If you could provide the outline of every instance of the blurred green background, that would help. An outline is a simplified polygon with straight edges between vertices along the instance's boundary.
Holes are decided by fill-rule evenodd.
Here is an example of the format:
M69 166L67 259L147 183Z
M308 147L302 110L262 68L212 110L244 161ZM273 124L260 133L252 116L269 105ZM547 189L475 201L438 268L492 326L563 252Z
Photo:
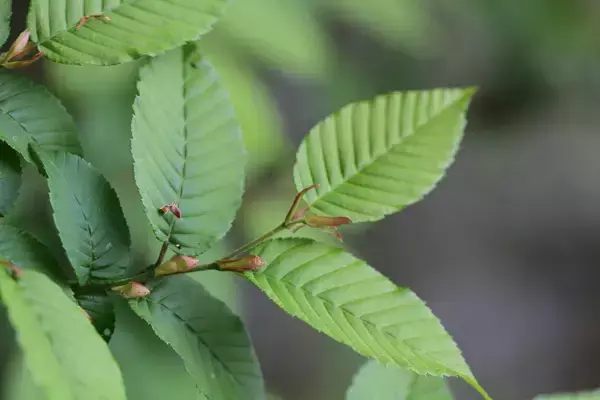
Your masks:
M212 255L264 232L278 222L295 192L290 176L296 146L315 123L344 104L394 90L470 85L481 86L469 114L467 133L456 163L440 186L422 202L380 223L344 230L346 241L356 254L400 284L411 287L429 304L458 342L483 386L498 400L528 400L538 393L600 387L600 206L600 112L600 2L593 0L414 1L408 0L235 0L215 30L200 41L202 48L220 72L233 99L249 152L248 185L244 206L232 232ZM73 67L43 61L25 73L45 84L62 100L75 119L86 158L109 179L122 201L139 261L155 260L159 248L147 225L133 180L130 150L130 125L137 69L144 61L113 67ZM280 311L256 289L223 274L203 273L195 277L239 312L247 324L260 359L269 391L282 399L340 399L363 358ZM178 358L120 306L118 328L110 346L123 370L131 399L189 398L193 389ZM30 169L17 208L9 219L55 249L58 240L50 219L45 183ZM19 360L5 322L0 321L0 355L6 399L36 398L34 393L17 394L11 387L20 380ZM14 1L13 39L23 27L27 2ZM465 385L451 381L458 400L479 398ZM150 381L140 365L166 377L163 381Z

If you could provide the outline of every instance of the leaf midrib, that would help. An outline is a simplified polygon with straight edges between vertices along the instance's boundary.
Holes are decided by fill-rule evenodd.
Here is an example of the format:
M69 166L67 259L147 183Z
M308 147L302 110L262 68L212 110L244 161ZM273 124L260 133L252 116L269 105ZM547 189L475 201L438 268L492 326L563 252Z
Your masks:
M442 364L438 361L434 360L426 353L417 350L409 344L388 332L381 330L372 322L365 320L343 307L340 307L329 301L309 292L304 288L286 280L281 280L265 272L261 272L260 275L264 275L268 279L276 283L282 283L293 288L301 291L305 294L317 299L335 309L339 309L344 313L362 322L367 328L370 327L376 331L390 338L397 343L401 343L409 349L416 355L422 357L441 368L448 371L452 371L457 376L464 376L463 374L447 366ZM280 304L284 304L275 293L272 289L270 291L277 299ZM292 296L291 297L296 303L296 299ZM297 304L299 310L303 309ZM315 314L320 315L315 309ZM459 350L457 349L459 356L461 355ZM370 348L372 346L366 345ZM449 337L448 333L445 334ZM334 323L337 325L334 319ZM385 349L382 345L381 347Z
M314 201L307 204L310 208L316 203L337 190L337 189L363 172L363 171L379 161L379 159L390 153L395 147L400 145L407 139L415 135L417 131L421 129L439 117L443 113L461 101L463 101L469 94L465 93L449 103L440 109L424 122L414 127L410 133L399 137L396 142L391 144L385 151L379 154L375 155L369 163L365 163L355 170L357 171L350 176L347 177L342 181L332 186L330 182L329 190L325 192L322 196L318 194L318 188L317 191L317 196ZM311 174L311 179L314 184L315 180Z
M217 361L223 368L228 374L234 383L240 388L245 387L237 379L234 374L229 367L212 349L205 341L200 334L198 334L188 322L180 316L174 311L163 303L155 301L152 299L147 299L147 301L151 303L159 306L163 308L178 319L185 327L188 330L196 337L207 350L213 359ZM184 358L184 363L186 366L188 370L187 363ZM168 343L171 347L172 347L172 343Z
M23 302L27 307L34 320L40 328L42 326L42 322L43 318L41 318L39 313L37 313L36 308L31 300L20 287L16 287L15 293L18 293ZM46 339L45 343L46 347L50 349L50 354L52 354L57 367L62 371L63 367L56 356L54 347L52 346L53 340L50 333L47 329L39 329L42 333L42 337ZM73 393L68 379L65 378L62 383L67 390L70 394L70 398L73 398Z

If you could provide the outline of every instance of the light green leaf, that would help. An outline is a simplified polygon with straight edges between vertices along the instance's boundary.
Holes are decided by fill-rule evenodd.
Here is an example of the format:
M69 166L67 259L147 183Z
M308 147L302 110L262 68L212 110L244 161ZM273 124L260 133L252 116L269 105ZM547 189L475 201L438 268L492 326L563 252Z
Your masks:
M305 197L313 212L324 215L346 216L357 222L378 220L422 199L439 181L453 160L463 134L465 123L465 112L475 89L436 89L429 91L398 92L377 97L372 100L348 105L313 128L300 146L294 171L294 180L298 190L314 184L320 184L319 189L309 191Z
M104 177L82 158L71 154L57 153L39 154L47 174L51 202L54 212L54 221L59 233L63 246L80 283L84 284L92 280L114 279L124 272L127 266L130 240L127 226L116 194Z
M303 320L316 329L349 346L362 355L373 358L383 364L393 364L419 373L440 376L448 375L461 377L483 393L453 340L429 308L409 289L397 286L363 261L356 258L342 249L306 239L287 238L271 240L255 249L253 253L264 259L267 266L254 273L249 272L244 275L278 305L290 314Z
M181 358L164 342L155 335L151 327L134 313L123 299L115 299L114 304L116 316L116 327L115 332L111 339L109 346L121 369L125 383L128 400L161 400L170 399L193 400L207 400L185 369Z
M283 122L275 100L256 72L250 68L248 61L231 53L220 47L216 48L207 45L203 39L200 43L202 54L205 54L220 75L224 86L230 95L233 106L242 131L244 144L248 154L248 161L246 169L248 174L256 174L269 167L281 159L284 152L289 149L289 141L284 132Z
M448 387L442 378L418 375L405 369L392 365L384 366L371 359L363 365L354 377L353 381L346 395L346 400L365 400L369 399L386 400L453 400L452 394Z
M22 155L27 161L32 162L28 145L34 144L43 151L59 150L77 154L81 152L72 118L58 100L48 92L45 88L30 81L26 78L4 71L0 71L0 140L4 141Z
M175 276L149 284L150 295L140 299L130 301L130 306L136 313L150 324L158 336L172 347L183 360L187 371L194 379L198 387L212 400L264 399L264 392L260 368L248 336L239 317L235 316L222 302L210 296L201 284L188 277L182 276Z
M2 46L6 41L10 33L10 24L12 12L12 0L0 0L0 46Z
M28 25L32 38L49 59L60 63L71 64L113 65L137 59L144 55L156 55L195 39L208 32L222 13L226 0L77 0L67 2L52 0L33 0L28 17ZM103 14L111 20L90 19L80 29L76 28L83 16Z
M76 293L74 297L79 305L86 311L91 318L93 324L99 335L103 337L105 341L109 341L115 329L115 314L113 302L106 293L96 294L88 294Z
M595 390L570 393L561 393L546 395L542 395L536 396L534 400L600 400L600 389Z
M244 153L242 139L227 92L223 88L216 72L211 65L200 57L193 46L187 46L154 59L142 70L138 86L139 94L134 105L133 134L132 148L136 182L141 194L146 213L158 239L181 247L174 250L189 255L196 255L205 251L228 231L241 201L244 183ZM159 211L162 206L176 202L184 216L178 220L170 213L162 215Z
M18 196L21 185L21 174L22 172L20 160L17 153L5 143L0 142L0 217L8 214Z
M22 230L4 223L0 223L0 259L7 261L22 269L32 269L44 273L59 282L60 278L56 272L57 262L53 257L48 248L47 248L26 232Z
M427 41L432 36L427 34L430 29L429 12L425 3L412 0L375 0L368 2L349 0L327 0L319 2L319 6L331 11L337 16L341 17L376 35L380 39L393 46L408 50L415 54L420 55L427 49Z
M45 275L32 271L25 270L18 283L12 280L6 272L0 270L0 297L9 314L9 319L17 334L18 342L34 381L44 392L47 400L110 399L114 400L125 399L125 393L118 366L110 354L107 347L78 307Z
M333 61L331 56L334 52L328 42L328 37L308 6L302 2L292 1L283 2L276 0L247 0L233 2L213 32L204 39L214 40L216 44L226 47L234 48L239 53L248 52L258 57L269 66L274 66L285 72L298 75L322 76L331 70Z

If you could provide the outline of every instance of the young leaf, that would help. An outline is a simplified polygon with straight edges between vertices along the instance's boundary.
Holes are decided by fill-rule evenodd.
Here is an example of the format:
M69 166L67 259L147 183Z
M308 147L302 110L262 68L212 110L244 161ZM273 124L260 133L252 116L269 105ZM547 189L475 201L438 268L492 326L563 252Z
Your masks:
M59 63L78 64L112 65L132 61L144 55L155 55L196 39L209 31L224 9L227 0L116 0L108 2L100 0L75 0L64 2L53 0L37 0L32 2L28 18L28 27L32 32L31 36L48 58ZM86 20L81 19L91 15L97 16ZM106 18L97 18L101 14Z
M572 393L563 393L547 395L542 395L536 396L534 400L600 400L600 389L595 390L578 392Z
M116 329L109 346L121 369L125 383L128 400L163 400L167 399L198 400L209 400L197 386L191 376L187 374L182 360L168 345L155 335L151 327L134 313L123 299L114 299L114 304L116 316Z
M9 262L22 269L32 269L50 276L56 282L60 281L60 278L56 272L57 263L50 252L51 251L27 233L15 227L0 223L0 259Z
M125 400L125 393L118 366L110 354L106 345L96 333L93 327L73 302L47 277L34 271L25 270L17 284L8 274L0 270L0 297L9 314L9 319L16 332L18 342L34 381L44 392L48 400L106 399Z
M10 33L10 23L12 12L12 0L0 0L0 46L2 46L6 41Z
M316 329L349 346L362 355L371 357L383 364L393 364L419 373L440 376L448 375L460 377L485 394L474 378L459 349L429 308L410 289L398 287L370 266L340 248L327 245L308 239L287 238L271 240L253 250L253 254L260 256L267 265L256 272L246 272L245 276L268 295L274 302L290 314L303 320Z
M356 374L350 387L346 395L346 400L363 400L367 399L388 400L453 400L453 395L442 378L418 375L405 369L394 366L383 366L372 359L364 364Z
M83 159L72 154L55 152L40 155L48 177L51 204L54 210L54 220L67 255L81 285L93 280L111 279L118 276L126 269L130 241L128 229L116 194L102 175Z
M78 303L87 313L90 317L92 323L96 329L96 330L108 343L115 329L115 313L113 303L106 293L100 294L75 294L75 298Z
M260 368L248 336L239 317L235 316L222 302L210 296L201 284L189 277L175 276L149 284L152 294L143 298L130 301L130 306L136 313L150 324L158 336L172 347L183 360L187 371L193 378L198 386L210 400L257 399L264 399L264 392Z
M229 98L212 66L200 57L193 46L186 46L154 59L142 70L138 85L139 95L134 105L133 134L132 148L136 182L140 191L146 213L158 239L181 246L176 251L193 256L206 250L227 232L241 202L244 182L244 153L241 135ZM182 219L175 218L172 212L163 213L159 212L162 207L174 202L182 212Z
M5 143L0 142L0 217L7 215L18 196L21 185L21 165L20 160L16 152Z
M429 91L399 92L377 97L373 100L348 105L313 128L300 146L294 171L294 178L298 191L317 183L320 188L307 193L305 197L313 212L325 215L341 215L349 217L356 222L378 220L407 206L418 201L436 185L453 159L463 134L465 123L465 112L475 89L436 89Z
M29 144L35 144L43 151L59 150L77 154L81 152L76 133L74 122L60 102L43 87L34 83L23 77L4 71L0 71L0 140L4 141L23 156L29 162L33 162L29 150Z

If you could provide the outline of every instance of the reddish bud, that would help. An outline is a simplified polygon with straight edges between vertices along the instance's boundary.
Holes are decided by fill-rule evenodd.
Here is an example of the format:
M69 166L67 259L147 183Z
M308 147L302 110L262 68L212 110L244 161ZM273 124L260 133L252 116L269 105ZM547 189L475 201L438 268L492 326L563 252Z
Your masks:
M24 53L28 46L30 35L29 31L26 30L19 34L19 35L13 43L7 53L6 58L7 60L11 60L17 55Z
M350 218L341 216L334 217L314 215L315 214L309 214L306 218L306 225L313 227L339 227L339 226L352 223L352 221Z
M3 67L7 69L11 69L24 68L29 66L36 62L38 59L42 57L44 53L40 51L40 52L36 53L32 58L28 60L18 61L9 61L2 64ZM21 54L20 56L16 58L20 58Z
M239 258L224 260L220 260L216 262L219 266L220 270L227 271L241 272L250 271L255 271L259 269L265 265L265 261L261 258L255 255L246 255L246 256Z
M181 211L177 204L174 201L173 203L166 205L163 206L159 209L161 213L166 214L167 212L171 212L176 218L181 219L182 215Z
M148 288L141 284L137 282L132 281L125 285L112 288L112 290L118 292L122 297L127 299L140 298L147 296L151 292Z
M191 257L182 255L175 255L174 257L159 266L155 270L155 275L160 276L169 275L174 273L187 271L191 269L197 265L199 261Z

